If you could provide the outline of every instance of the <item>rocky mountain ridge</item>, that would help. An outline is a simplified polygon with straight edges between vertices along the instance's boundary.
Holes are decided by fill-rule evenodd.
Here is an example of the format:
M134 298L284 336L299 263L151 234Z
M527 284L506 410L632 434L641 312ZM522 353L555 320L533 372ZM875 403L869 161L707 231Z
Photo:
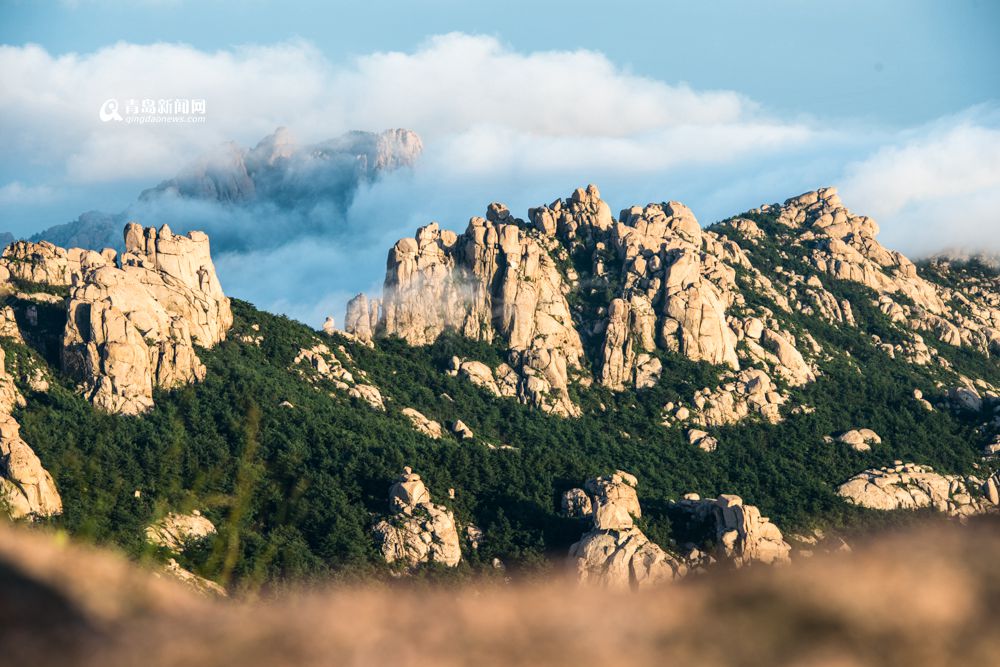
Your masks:
M690 405L665 405L664 419L711 426L732 423L753 415L775 422L788 399L779 386L799 387L815 380L825 349L805 330L797 334L786 320L797 312L840 326L857 327L850 300L838 298L824 287L823 278L860 284L876 293L873 304L898 327L899 343L879 342L888 354L902 353L911 363L948 365L923 339L926 334L946 345L969 348L988 356L1000 354L1000 297L997 282L969 280L957 288L926 279L909 259L877 243L878 224L845 208L832 187L791 198L781 205L766 205L703 230L689 209L676 201L622 210L617 221L593 184L566 199L529 210L528 221L513 217L503 204L490 204L485 218L473 218L461 236L439 228L435 222L418 230L416 238L400 240L390 252L382 298L360 295L347 306L346 332L368 342L378 336L397 336L415 345L429 344L446 329L475 340L503 340L510 360L491 370L492 380L481 367L476 374L487 387L512 387L498 392L565 417L580 414L567 389L571 379L585 385L593 380L615 391L652 385L662 370L661 351L729 368L720 387L695 394ZM768 217L778 234L790 241L777 256L799 266L758 266L755 257L765 235L753 218ZM600 292L610 298L587 301Z
M497 202L458 235L432 223L390 249L383 295L352 300L343 333L327 325L319 332L226 297L215 274L207 235L127 225L121 254L18 241L0 257L0 281L5 289L0 331L8 365L0 380L0 411L13 425L3 430L0 473L11 515L80 527L86 518L126 544L146 544L147 527L198 524L205 542L241 535L248 553L224 560L196 546L171 554L173 571L191 581L253 576L278 553L283 567L342 567L374 561L398 575L438 564L452 570L481 567L495 573L562 552L577 577L617 588L640 588L714 566L777 563L818 548L817 528L878 521L877 514L926 509L961 518L998 511L997 455L1000 450L999 275L943 261L917 265L877 244L875 221L849 212L829 188L756 209L703 229L688 208L675 201L624 209L616 219L594 185L517 218ZM120 462L106 473L92 465L107 459ZM392 481L389 514L385 512L385 485Z

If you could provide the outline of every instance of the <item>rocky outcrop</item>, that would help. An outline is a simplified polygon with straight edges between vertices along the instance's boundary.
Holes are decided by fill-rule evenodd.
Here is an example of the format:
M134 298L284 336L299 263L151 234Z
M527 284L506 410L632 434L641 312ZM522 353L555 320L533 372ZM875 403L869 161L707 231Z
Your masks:
M9 414L13 412L16 407L24 407L25 403L25 399L17 388L13 377L6 370L6 354L2 348L0 348L0 414Z
M490 206L486 218L473 218L463 236L440 230L435 222L418 230L416 238L399 240L389 255L379 330L386 335L396 335L415 345L431 344L444 330L453 330L473 339L491 341L500 336L510 351L510 364L517 374L516 391L519 399L553 413L566 416L579 414L569 397L568 384L571 371L579 368L583 353L582 344L571 319L561 276L548 252L499 203Z
M696 429L689 429L687 433L688 442L692 445L697 447L703 451L710 453L715 451L718 446L718 440L702 430Z
M425 563L439 563L454 568L461 560L461 547L453 513L443 506L433 504L429 493L420 476L407 467L389 490L390 517L379 522L373 529L378 546L387 563L401 563L410 567Z
M101 266L114 265L116 253L112 250L107 250L101 253L77 248L64 249L46 241L36 242L18 241L6 247L0 259L0 272L7 271L7 277L25 282L53 286L68 286L81 277L85 270Z
M62 513L62 502L52 477L42 466L38 457L26 442L20 437L19 425L15 419L8 414L0 414L0 499L11 517L15 519L53 516Z
M595 512L599 512L602 506L614 506L622 510L632 517L641 518L641 511L636 490L639 481L635 476L623 471L619 470L610 475L601 476L587 480L584 486L591 498ZM605 522L605 528L612 527ZM598 517L594 521L601 521ZM627 522L631 524L630 518Z
M182 317L189 326L193 343L205 348L210 348L224 340L233 320L229 299L224 294L212 261L208 236L201 232L193 231L186 235L175 235L165 224L158 230L131 223L125 227L125 251L121 259L122 269L132 278L136 278L173 317Z
M208 237L199 232L177 237L164 225L159 231L132 223L126 227L122 266L103 265L87 269L71 289L62 352L63 368L81 380L86 397L104 411L136 415L152 408L152 387L171 388L203 379L205 370L194 350L195 345L209 349L223 340L233 321L228 298L223 295L210 256Z
M823 188L788 200L781 206L763 206L757 211L777 213L777 222L799 231L799 241L811 248L810 261L817 271L839 279L861 283L879 293L879 307L895 321L914 329L931 332L946 344L971 347L986 353L1000 349L1000 304L991 299L995 291L976 289L983 286L977 284L958 290L933 283L922 277L913 263L899 252L889 251L876 240L878 225L869 217L856 215L844 207L835 188ZM948 272L945 261L943 271Z
M196 509L189 514L169 513L147 527L145 531L146 541L156 546L164 548L176 553L181 553L191 544L217 533L213 523Z
M11 306L7 305L0 308L0 337L10 339L19 342L24 342L19 326L17 323L15 312Z
M293 361L293 366L311 383L318 386L325 382L332 386L336 391L345 393L349 396L364 401L373 408L381 411L385 410L384 400L379 388L367 381L367 374L361 369L353 366L351 357L344 346L338 346L335 352L323 343L316 343L313 347L300 349ZM353 370L348 369L347 364L350 364Z
M184 568L174 559L170 558L163 570L170 577L182 583L199 594L206 597L213 598L226 598L228 595L225 589L217 583L195 574Z
M882 443L881 437L870 429L863 428L859 429L852 429L830 439L830 441L834 441L845 444L857 451L862 452L869 451L872 445L878 445Z
M739 496L724 493L715 499L701 499L692 494L677 502L676 507L691 514L701 523L710 518L714 528L712 539L716 546L718 557L734 564L739 567L753 563L776 564L789 562L791 547L784 539L780 529L767 518L763 517L756 506L745 504Z
M779 392L777 387L765 371L751 368L723 378L723 384L714 389L707 387L695 393L692 407L668 403L663 407L664 426L688 421L705 426L721 426L736 423L752 415L771 423L781 422L780 407L787 401L787 397Z
M630 383L638 353L652 351L658 345L683 354L689 358L739 368L735 335L726 322L724 289L732 282L732 269L720 262L715 253L738 252L738 247L721 244L715 235L704 234L690 210L676 201L622 210L619 222L610 225L606 243L616 252L623 267L623 286L621 296L609 304L602 354L601 383L618 391ZM599 197L596 188L588 189L589 197ZM597 251L602 251L603 240L594 245Z
M938 473L929 466L897 461L891 466L867 469L840 485L837 491L839 495L854 504L877 510L894 510L928 508L953 516L968 516L997 510L997 503L990 498L990 480L996 490L996 480L992 477L984 483L978 479ZM978 493L969 492L975 487ZM985 493L987 497L981 497L979 493Z
M369 300L365 294L358 294L347 303L345 319L345 331L364 343L372 343L378 325L380 304L377 299Z
M440 439L443 433L443 431L440 423L430 419L415 409L410 407L401 409L402 414L409 420L415 430L432 439Z
M458 439L462 441L474 439L475 435L471 428L460 419L452 423L450 429L453 435Z
M6 355L0 347L0 506L12 519L45 517L62 514L62 501L53 479L31 447L20 436L20 426L10 413L16 408L25 406L25 399L17 388L11 375L6 369ZM46 381L31 379L33 383Z
M634 526L633 517L638 518L641 513L635 491L636 477L618 470L612 475L589 480L585 485L589 495L585 504L577 488L568 492L563 501L566 513L571 516L593 516L593 529L585 534L570 548L569 560L578 580L583 583L594 584L612 589L636 590L671 581L684 575L687 569L682 562L648 539L641 530ZM588 514L583 510L589 505L593 510Z

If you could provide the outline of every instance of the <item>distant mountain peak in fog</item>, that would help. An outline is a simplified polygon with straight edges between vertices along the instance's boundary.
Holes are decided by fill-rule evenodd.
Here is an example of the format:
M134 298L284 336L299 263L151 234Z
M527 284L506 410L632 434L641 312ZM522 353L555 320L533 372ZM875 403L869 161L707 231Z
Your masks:
M288 128L279 127L275 132L262 139L254 148L247 150L232 141L224 144L172 178L142 193L139 199L144 201L167 194L183 197L235 203L269 199L288 207L306 189L310 195L324 193L337 196L347 187L374 177L379 173L414 164L422 150L422 143L417 133L403 129L388 130L378 133L355 131L316 144L298 145Z
M180 202L215 204L235 208L262 205L279 209L312 206L319 202L345 210L360 184L373 181L382 173L413 165L424 149L420 137L409 129L391 129L380 132L352 131L335 138L312 144L299 144L287 128L280 127L249 149L228 141L199 158L172 178L142 192L134 206L118 215L91 210L70 222L48 228L32 236L31 241L47 240L61 246L96 249L121 246L120 229L127 218L142 216L149 225L167 221L148 218L170 204Z

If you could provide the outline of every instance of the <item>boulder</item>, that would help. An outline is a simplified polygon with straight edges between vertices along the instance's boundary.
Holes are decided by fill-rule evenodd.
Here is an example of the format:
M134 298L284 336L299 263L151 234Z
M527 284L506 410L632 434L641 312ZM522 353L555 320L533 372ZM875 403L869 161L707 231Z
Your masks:
M633 475L618 470L610 475L589 480L584 486L590 494L590 499L581 489L572 489L563 495L563 512L569 516L585 516L589 513L593 518L593 528L572 545L569 552L569 561L576 578L581 582L619 590L636 590L671 581L684 575L687 571L684 563L648 539L640 529L634 526L632 518L642 516L635 492L637 481Z
M461 559L461 547L453 513L443 506L433 504L429 493L419 475L407 467L389 490L391 516L378 522L373 530L377 543L385 561L390 564L398 562L412 568L422 563L440 563L450 567L456 567Z
M213 523L196 509L187 514L169 513L147 527L145 531L146 541L156 546L165 548L175 553L181 553L191 544L212 535L216 535L216 529Z
M586 481L584 487L592 498L596 523L601 505L613 504L624 511L626 516L630 515L636 518L641 517L641 509L635 488L638 482L634 475L619 470L610 475L600 476ZM610 521L614 517L609 514L608 517Z
M896 462L891 466L867 469L849 479L838 487L837 493L851 503L872 509L889 511L907 509L930 508L952 516L966 516L996 511L996 503L969 493L970 487L985 486L979 490L989 493L988 484L960 476L937 473L931 467L912 463Z
M869 451L872 445L877 445L882 443L880 436L870 429L864 428L859 429L852 429L843 433L835 438L836 441L841 443L846 444L856 451Z
M457 420L452 424L451 429L452 433L460 440L470 440L474 438L474 432L461 420Z
M402 414L409 419L415 430L433 439L440 439L442 435L442 428L439 422L429 419L421 413L413 408L408 407L401 410Z
M718 445L717 439L711 436L707 432L696 429L690 429L687 433L687 437L690 444L696 446L703 451L708 452L713 452L717 449Z
M739 567L753 563L776 564L789 562L791 548L776 525L762 515L756 506L745 504L740 496L725 493L714 499L702 499L695 494L690 494L674 505L680 509L691 514L697 523L709 523L714 526L714 534L705 537L715 543L718 557Z

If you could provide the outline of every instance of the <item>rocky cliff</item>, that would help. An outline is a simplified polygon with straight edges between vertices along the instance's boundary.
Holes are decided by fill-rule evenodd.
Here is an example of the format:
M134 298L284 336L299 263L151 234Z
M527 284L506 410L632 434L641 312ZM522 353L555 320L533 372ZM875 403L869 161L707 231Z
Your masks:
M389 490L390 517L379 522L373 529L380 550L387 563L399 562L411 567L423 563L439 563L449 567L455 567L461 560L461 552L454 514L443 506L434 504L428 491L420 476L407 467Z
M553 203L528 210L528 220L516 219L503 204L490 204L485 218L473 218L463 235L441 230L435 222L419 230L415 238L400 240L389 254L382 300L358 296L348 307L347 331L366 341L378 336L398 336L415 345L430 344L445 330L476 340L501 341L511 358L497 367L466 374L495 394L512 397L565 417L580 414L567 389L574 381L583 387L593 381L616 391L654 387L671 353L722 368L722 382L664 406L664 424L689 421L706 426L732 424L753 416L775 424L789 408L786 388L812 384L821 372L818 361L829 354L808 331L792 323L801 314L841 327L858 327L851 300L836 296L823 281L853 282L874 291L873 305L900 329L897 342L877 341L889 356L900 355L915 364L948 364L923 336L990 355L1000 352L1000 296L997 285L981 282L955 286L923 276L909 259L878 244L878 224L845 208L834 188L826 188L756 209L703 230L689 208L675 201L623 209L616 220L593 184ZM754 219L771 224L766 233Z
M223 293L211 260L208 237L195 231L186 236L174 236L167 225L158 230L131 223L125 230L125 252L121 257L121 266L105 265L87 270L73 285L67 305L67 324L63 339L62 361L64 369L81 379L86 396L97 406L112 413L137 414L151 409L153 387L170 388L203 379L205 370L194 350L195 345L208 349L223 340L233 321L228 299Z
M223 340L233 321L229 300L223 293L212 262L208 236L199 232L175 236L166 224L158 230L129 223L124 232L124 251L119 257L113 249L98 253L78 248L64 249L43 241L38 243L20 241L7 248L0 259L0 277L9 285L40 286L47 289L68 288L65 329L62 333L61 356L63 370L78 379L87 398L104 411L125 414L137 414L151 409L153 387L168 389L204 378L205 370L195 351L195 347L210 348ZM64 299L42 292L45 302L62 303Z

